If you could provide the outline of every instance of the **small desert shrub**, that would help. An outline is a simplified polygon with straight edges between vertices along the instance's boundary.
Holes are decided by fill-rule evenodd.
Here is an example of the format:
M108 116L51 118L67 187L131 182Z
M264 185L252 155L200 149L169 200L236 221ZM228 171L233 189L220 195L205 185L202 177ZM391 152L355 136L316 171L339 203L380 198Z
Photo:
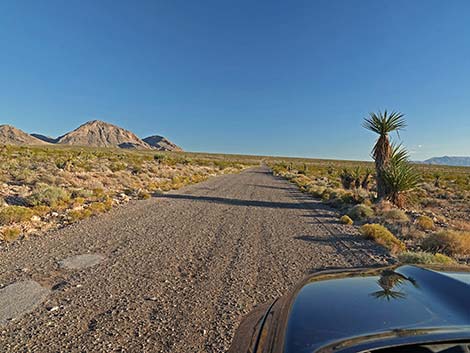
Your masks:
M19 206L7 206L0 210L0 225L7 225L15 223L24 222L29 220L33 215L33 211L27 207Z
M427 216L419 216L416 221L417 226L423 231L430 230L434 229L435 227L434 221L429 217Z
M9 227L4 229L3 229L1 233L1 239L8 242L16 240L20 235L21 234L21 230L19 228L15 227Z
M76 189L72 191L71 196L73 198L85 198L85 199L89 198L93 196L93 191L86 189Z
M450 255L462 254L463 255L470 254L470 232L460 232L447 230L429 235L428 237L424 239L421 245L424 250L443 253L443 254Z
M402 263L409 264L452 264L456 262L449 257L445 255L438 253L434 254L425 252L414 252L408 251L403 253L398 256L398 260Z
M51 212L51 208L47 206L43 205L38 205L40 206L35 206L30 209L32 210L34 215L36 215L40 217L43 217L50 212Z
M138 198L142 200L149 199L151 196L148 192L144 191L140 191L138 194Z
M93 196L97 198L101 198L105 196L105 192L103 188L95 188L91 191L93 192Z
M372 205L371 199L372 197L369 191L368 191L364 189L355 189L353 195L354 200L355 202L353 203L361 203L365 204L369 206Z
M38 184L32 194L27 199L29 204L33 206L46 205L50 207L54 207L59 203L63 201L69 201L70 197L69 193L64 189L59 187L44 185L46 184Z
M340 219L340 222L344 224L351 225L354 223L352 219L347 215L343 215Z
M191 176L191 183L196 183L201 182L206 180L208 178L204 175L200 174L195 174Z
M70 221L72 222L76 222L83 219L91 217L93 213L92 212L91 210L87 209L83 209L81 210L74 210L69 212L68 215Z
M421 206L425 208L434 208L441 207L443 204L443 202L437 199L431 198L425 198L420 201Z
M311 185L307 187L306 191L312 195L314 197L321 197L322 194L325 189L321 186L317 186Z
M363 204L359 204L354 206L349 210L347 215L352 219L355 220L363 220L374 216L374 210L370 207Z
M360 229L361 235L367 239L371 239L383 246L387 248L393 253L397 253L405 250L406 248L404 244L391 233L388 229L381 225L377 224L364 224Z
M421 241L426 235L426 233L417 228L414 224L406 224L401 226L400 232L401 236L405 239L417 240Z
M73 198L70 203L70 206L73 207L77 207L83 205L86 201L86 199L82 197L76 197L78 198Z
M108 201L102 202L95 202L90 204L88 208L92 213L93 214L105 213L106 212L110 210L112 206L112 200L110 199L106 200Z
M296 177L291 180L300 187L306 187L312 183L311 179L304 175L297 175Z
M382 217L387 221L400 222L405 222L409 221L407 214L403 211L399 209L392 209L382 213Z
M454 220L453 222L452 220L452 225L457 229L463 231L470 231L470 222L462 220Z
M113 172L121 171L126 169L127 167L127 165L123 162L114 162L110 164L109 169Z
M322 193L321 198L323 201L327 201L330 200L331 194L331 189L325 189Z
M163 154L156 154L155 156L154 154L154 159L157 164L163 164L169 160L168 156L167 156Z

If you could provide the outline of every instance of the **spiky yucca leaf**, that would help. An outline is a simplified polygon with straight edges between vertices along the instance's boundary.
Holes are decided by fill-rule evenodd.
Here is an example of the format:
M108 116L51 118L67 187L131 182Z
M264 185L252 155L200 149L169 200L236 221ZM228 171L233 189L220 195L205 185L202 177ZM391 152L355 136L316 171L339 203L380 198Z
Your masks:
M400 144L392 144L391 147L391 151L390 164L398 165L404 163L408 163L410 157L408 151Z
M382 174L383 180L385 185L386 197L395 204L400 207L402 207L404 203L404 193L411 190L416 187L416 186L419 181L419 176L409 162L409 155L405 148L398 146L392 146L392 154L389 165L384 170Z
M385 135L390 133L394 131L398 131L406 127L406 123L403 118L404 114L397 112L388 113L386 109L383 113L379 111L378 114L374 113L369 113L369 118L365 118L363 125L363 127L380 135Z

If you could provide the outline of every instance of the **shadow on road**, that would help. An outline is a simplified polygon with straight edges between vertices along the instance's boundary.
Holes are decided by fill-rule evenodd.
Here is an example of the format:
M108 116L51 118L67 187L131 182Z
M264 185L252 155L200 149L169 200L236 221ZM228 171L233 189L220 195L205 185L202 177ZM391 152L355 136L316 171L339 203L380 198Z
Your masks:
M273 202L269 201L249 200L245 200L226 198L218 197L202 196L198 196L182 194L166 194L164 195L157 195L157 197L162 198L178 199L185 200L205 202L213 203L224 204L235 206L242 206L259 207L270 208L293 209L314 209L318 207L318 202L299 202L301 203L295 201L291 203L289 202Z
M253 186L253 187L269 189L284 190L291 190L291 188L289 187L282 187L272 186L257 184L248 184L248 186Z
M340 223L333 218L335 217L330 214L303 214L305 215L301 215L301 217L308 218L323 218L328 219L333 221L329 223L334 223L338 224Z
M294 239L315 243L324 243L331 244L332 240L331 238L323 238L311 236L295 236ZM351 235L345 234L346 235L341 235L335 236L335 241L351 241Z

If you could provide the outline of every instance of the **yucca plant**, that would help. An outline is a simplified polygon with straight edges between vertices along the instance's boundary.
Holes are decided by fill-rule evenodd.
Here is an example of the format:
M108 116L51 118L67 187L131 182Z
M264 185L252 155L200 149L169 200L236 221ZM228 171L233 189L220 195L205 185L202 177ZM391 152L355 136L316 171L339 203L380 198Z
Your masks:
M344 189L348 190L351 189L354 181L353 173L352 175L351 171L346 168L344 168L341 173L340 175L341 183Z
M361 182L361 187L366 190L369 190L369 185L370 179L369 179L372 173L370 169L366 169L365 174Z
M392 155L392 148L389 136L390 133L397 132L406 127L403 113L395 112L388 113L386 109L384 112L370 113L368 118L364 119L363 127L378 134L379 137L374 146L372 152L372 156L375 162L377 185L377 195L380 200L386 197L386 191L384 178L383 174L389 163Z
M395 146L391 146L391 152L390 161L386 167L382 172L382 176L385 190L385 198L389 199L394 204L399 207L403 207L406 200L405 193L413 189L417 184L419 180L419 176L409 162L409 156L407 151L399 145Z
M437 172L433 174L434 180L434 186L437 188L441 187L440 186L440 181L441 177L440 173Z
M357 190L358 189L361 187L361 183L362 171L361 167L357 166L359 167L356 167L354 171L353 170L354 186Z

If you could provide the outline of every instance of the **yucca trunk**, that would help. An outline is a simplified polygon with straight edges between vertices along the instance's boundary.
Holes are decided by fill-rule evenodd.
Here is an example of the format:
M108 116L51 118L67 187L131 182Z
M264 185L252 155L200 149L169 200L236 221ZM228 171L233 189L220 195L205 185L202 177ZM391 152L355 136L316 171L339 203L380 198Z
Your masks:
M379 199L384 199L387 195L387 191L385 182L383 176L383 172L390 162L392 150L389 139L388 135L385 134L380 136L374 148L374 156L376 171L377 191L377 195Z

